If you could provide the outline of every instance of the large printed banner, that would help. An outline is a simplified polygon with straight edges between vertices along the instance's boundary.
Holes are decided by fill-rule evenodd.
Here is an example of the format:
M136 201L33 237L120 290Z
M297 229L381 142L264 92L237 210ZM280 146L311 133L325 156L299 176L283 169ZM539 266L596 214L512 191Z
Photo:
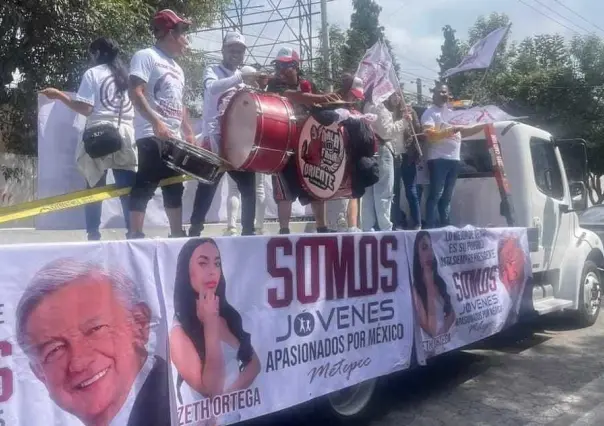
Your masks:
M0 297L0 426L66 425L113 426L226 425L274 412L382 375L409 368L415 336L420 336L427 350L436 339L444 352L495 333L515 321L518 303L510 302L524 285L528 272L517 267L528 262L525 231L516 229L490 230L450 228L442 231L228 238L156 240L63 244L0 246L2 293Z

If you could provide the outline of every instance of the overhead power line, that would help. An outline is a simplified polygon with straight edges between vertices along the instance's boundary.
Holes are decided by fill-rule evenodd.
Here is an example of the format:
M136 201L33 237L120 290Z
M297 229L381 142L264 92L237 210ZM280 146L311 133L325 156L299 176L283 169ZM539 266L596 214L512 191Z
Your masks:
M583 16L574 10L564 4L559 0L552 0L554 1L567 10L587 23L593 26L599 30L603 32L604 32L604 29L601 27L588 20Z

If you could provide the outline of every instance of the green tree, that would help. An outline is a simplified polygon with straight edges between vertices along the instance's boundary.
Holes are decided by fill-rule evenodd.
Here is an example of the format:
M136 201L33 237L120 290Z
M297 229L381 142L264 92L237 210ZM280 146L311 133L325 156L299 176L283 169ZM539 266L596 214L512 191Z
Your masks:
M88 59L86 49L89 42L100 35L113 38L121 45L128 56L137 49L153 43L149 23L153 13L162 8L170 8L192 20L195 28L210 24L224 1L193 0L185 2L178 0L4 0L0 5L0 102L0 121L11 121L9 135L3 134L8 150L35 155L37 139L36 127L37 109L37 91L46 86L53 86L72 91L77 89L83 71L87 65ZM193 81L200 65L197 61L197 52L192 52L191 56L182 61L189 81ZM13 81L13 74L18 69L23 79L17 83ZM187 100L196 99L196 93L187 93Z
M339 81L339 76L349 70L345 70L344 51L346 44L346 33L340 27L333 25L328 26L330 50L329 51L332 81L327 81L326 78L328 65L323 59L322 53L324 48L322 36L318 51L316 53L317 56L316 65L313 70L312 77L313 80L320 90L326 90L330 82L337 88Z
M440 69L440 75L442 79L443 73L452 68L456 67L461 61L463 56L461 42L457 38L455 34L457 32L449 25L445 25L442 29L444 40L443 44L441 47L441 54L437 59ZM452 93L460 93L464 85L465 79L463 74L458 74L449 78L447 82Z

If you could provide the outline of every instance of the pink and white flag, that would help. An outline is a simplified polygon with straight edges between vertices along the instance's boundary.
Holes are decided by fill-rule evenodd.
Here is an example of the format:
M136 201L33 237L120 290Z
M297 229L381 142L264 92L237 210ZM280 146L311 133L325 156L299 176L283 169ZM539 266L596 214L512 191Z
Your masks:
M485 106L479 106L464 110L454 110L447 114L446 121L452 125L469 125L481 123L491 123L503 121L514 120L518 118L513 116L512 116L502 110L496 106L492 105Z
M360 63L355 76L363 80L365 93L372 89L372 102L377 105L389 98L395 91L400 89L400 85L397 78L392 58L386 46L379 40L369 49L366 52Z

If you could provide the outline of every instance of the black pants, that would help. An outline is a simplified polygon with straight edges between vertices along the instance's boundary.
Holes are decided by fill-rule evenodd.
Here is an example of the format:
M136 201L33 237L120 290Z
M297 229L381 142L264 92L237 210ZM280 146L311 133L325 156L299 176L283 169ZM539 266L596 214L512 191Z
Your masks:
M130 194L130 211L145 212L148 203L153 196L161 180L172 177L180 176L180 174L170 168L163 162L160 151L160 143L156 138L151 137L140 139L136 141L138 152L138 169L135 178L134 184ZM164 208L181 208L184 187L182 182L161 187L163 198Z
M235 182L241 195L241 213L242 235L254 235L255 215L256 202L255 185L255 173L243 171L229 171L228 173ZM206 216L211 206L217 188L221 180L219 177L213 185L199 183L195 195L193 210L190 221L191 225L190 235L197 235L204 227Z

